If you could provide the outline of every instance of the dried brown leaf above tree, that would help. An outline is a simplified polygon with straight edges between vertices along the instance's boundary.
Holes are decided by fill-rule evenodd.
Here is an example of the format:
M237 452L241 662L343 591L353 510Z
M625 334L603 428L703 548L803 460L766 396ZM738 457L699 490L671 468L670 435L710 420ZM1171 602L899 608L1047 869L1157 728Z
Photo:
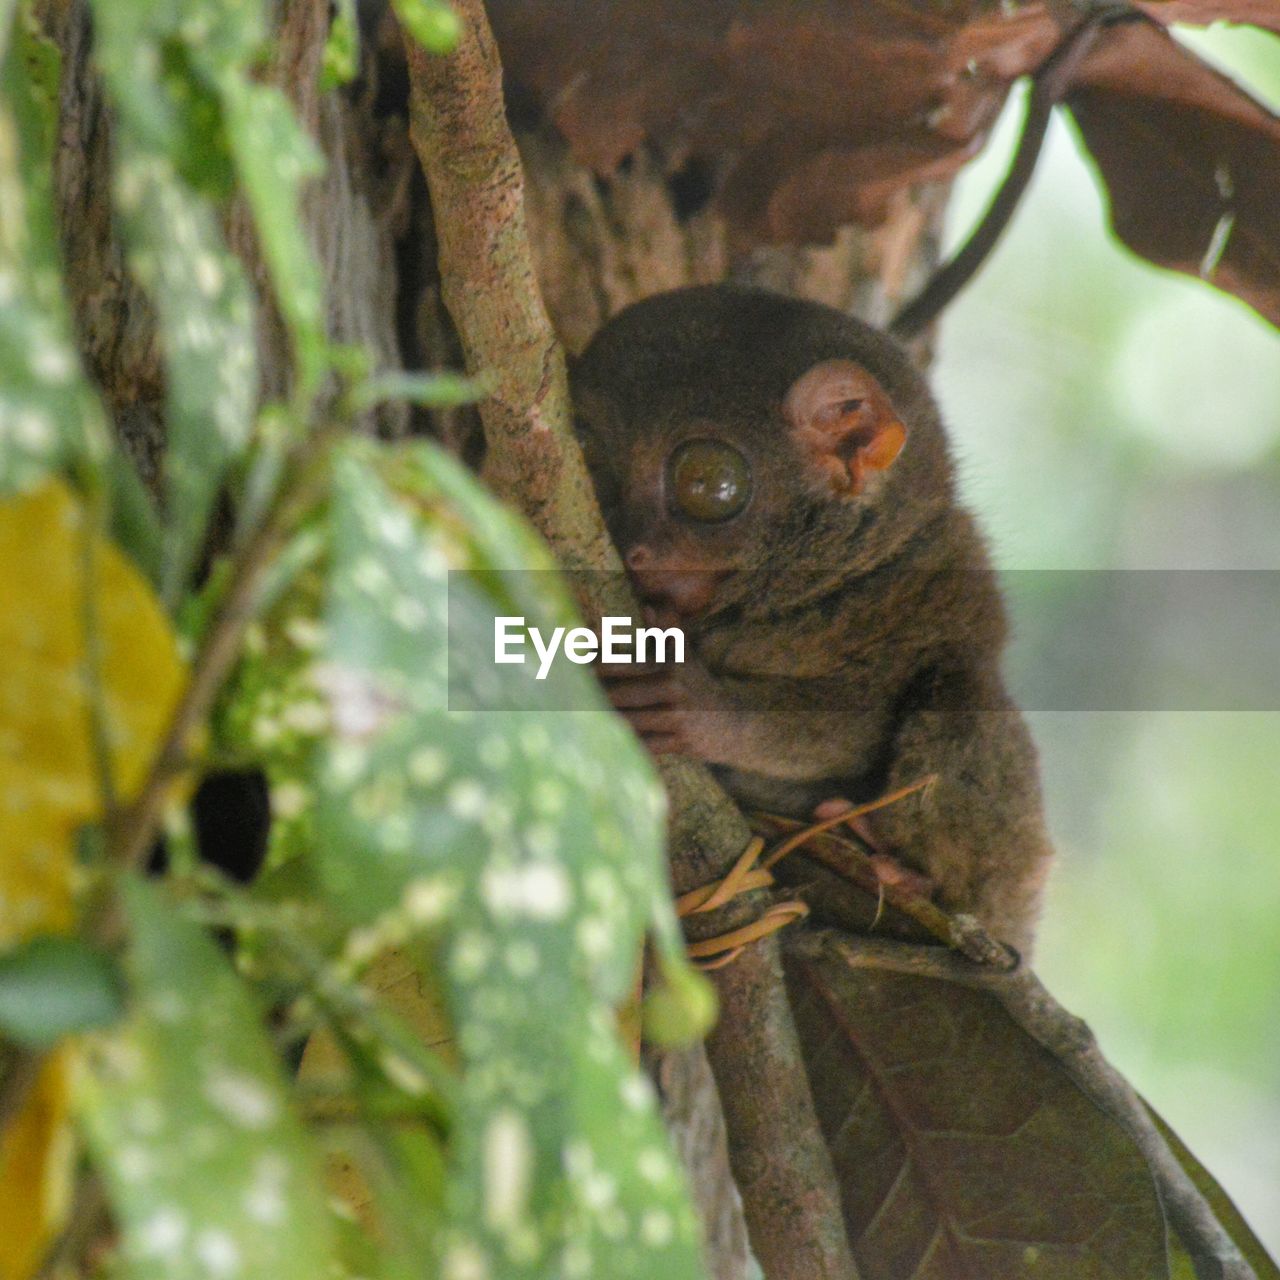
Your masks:
M1280 120L1242 93L1229 79L1191 57L1165 33L1150 26L1129 26L1116 31L1087 62L1087 79L1069 94L1068 105L1108 190L1112 227L1132 251L1160 265L1209 279L1218 287L1237 296L1276 324L1280 319Z
M491 0L490 9L510 84L540 105L566 137L580 161L607 175L645 140L656 144L674 173L695 156L714 174L713 196L742 243L825 241L844 223L879 224L895 192L913 183L950 177L981 146L1015 79L1037 69L1083 10L1063 2L1009 8L975 1L942 7L916 0L797 4L792 0L555 0ZM1069 101L1108 190L1117 233L1132 250L1165 267L1205 276L1280 324L1280 271L1276 203L1265 195L1280 189L1280 121L1237 86L1163 33L1162 22L1236 19L1280 31L1280 6L1265 1L1149 0L1139 7L1151 20L1106 29L1080 70Z

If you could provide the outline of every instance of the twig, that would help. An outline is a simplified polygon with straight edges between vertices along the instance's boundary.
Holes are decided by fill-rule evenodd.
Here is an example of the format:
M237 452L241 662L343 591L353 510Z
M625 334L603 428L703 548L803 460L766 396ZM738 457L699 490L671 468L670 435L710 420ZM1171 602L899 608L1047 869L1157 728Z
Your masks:
M973 917L944 911L926 895L901 885L884 883L856 838L828 829L848 820L848 813L814 825L771 814L756 813L751 815L754 828L766 835L789 833L786 842L771 854L765 865L772 866L791 852L804 854L875 898L880 898L915 921L935 937L978 965L1007 970L1017 966L1017 953L985 932Z
M496 389L479 405L487 442L486 479L532 519L565 568L607 570L578 580L587 613L636 612L615 550L608 539L581 456L572 438L565 365L538 291L525 221L521 164L505 118L500 64L481 0L456 0L463 31L456 51L439 59L410 47L411 133L430 191L439 251L443 295L460 337L470 373L488 372ZM731 1152L754 1251L770 1280L852 1280L857 1274L844 1232L834 1168L818 1127L782 978L776 939L769 938L714 975L723 1014L708 1043L708 1056L720 1090ZM745 822L703 768L672 759L661 768L672 806L672 877L679 892L724 875L749 840ZM759 912L759 905L740 903L704 918L710 933L741 923L740 910Z
M1023 1030L1049 1052L1097 1107L1124 1128L1146 1160L1168 1219L1188 1251L1202 1280L1257 1280L1256 1273L1219 1222L1213 1210L1161 1135L1145 1104L1121 1074L1104 1058L1088 1025L1059 1004L1027 966L1004 972L985 968L941 947L859 937L833 929L810 928L795 931L786 944L797 954L815 959L836 956L852 968L870 968L947 980L990 993Z
M108 1216L108 1206L104 1187L99 1176L91 1170L82 1173L77 1183L66 1226L47 1253L39 1269L35 1274L34 1280L48 1280L71 1273L78 1275L83 1273L75 1269L87 1250L103 1234Z
M1008 173L978 227L954 257L931 277L918 296L900 310L888 326L891 333L904 339L916 336L952 301L982 265L1004 231L1034 173L1054 107L1062 101L1073 82L1076 70L1090 51L1101 28L1118 22L1144 19L1144 14L1125 5L1102 4L1089 13L1066 35L1034 75L1018 145Z
M602 524L582 457L573 440L566 363L538 289L525 215L523 167L506 119L498 52L480 0L454 6L464 23L460 42L450 55L436 58L409 41L411 136L429 186L438 246L443 299L457 329L470 374L491 377L494 389L478 404L486 439L485 477L496 492L517 504L538 528L565 569L609 570L620 579L621 565Z
M239 651L241 641L255 610L255 599L263 575L294 524L314 498L317 485L315 455L330 436L320 430L298 447L285 470L284 488L273 509L246 540L233 562L230 580L194 662L190 678L137 798L123 808L108 834L108 859L120 867L136 867L144 860L155 838L172 784L189 761L189 741L206 716Z

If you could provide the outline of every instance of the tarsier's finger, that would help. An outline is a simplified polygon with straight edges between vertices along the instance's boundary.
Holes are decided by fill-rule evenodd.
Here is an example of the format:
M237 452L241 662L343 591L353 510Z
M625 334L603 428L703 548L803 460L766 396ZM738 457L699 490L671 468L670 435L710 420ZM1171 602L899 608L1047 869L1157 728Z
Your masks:
M855 807L852 801L841 797L835 797L821 802L813 809L813 817L815 821L821 822L835 817L850 810Z
M659 675L648 679L614 683L606 686L606 693L615 708L624 709L666 706L679 701L679 691L675 681L668 676Z
M625 717L634 730L642 735L654 733L659 734L681 734L681 726L678 712L673 707L650 707L627 710Z
M936 889L936 882L930 877L905 865L891 855L876 853L869 860L876 877L882 885L898 888L915 895L926 898L931 897Z
M671 607L646 604L642 606L642 620L646 626L668 629L674 627L679 627L682 620L680 615Z
M852 810L856 807L852 801L842 797L833 797L819 803L813 810L813 819L818 822L828 821ZM881 847L874 833L871 820L873 815L864 813L850 819L845 825L867 845L874 851L879 851Z
M632 680L664 673L669 669L665 664L645 663L614 663L598 662L593 666L599 679L608 682L618 680Z

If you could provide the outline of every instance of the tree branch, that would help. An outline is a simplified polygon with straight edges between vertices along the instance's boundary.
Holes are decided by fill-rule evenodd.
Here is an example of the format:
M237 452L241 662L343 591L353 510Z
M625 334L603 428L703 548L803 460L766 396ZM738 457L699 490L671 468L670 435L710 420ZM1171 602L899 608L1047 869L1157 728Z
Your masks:
M464 29L456 51L438 59L410 47L411 134L430 189L445 301L461 338L469 373L487 373L496 389L479 405L487 443L486 477L497 492L526 513L567 569L611 570L579 582L588 614L635 609L599 512L580 453L573 439L565 363L538 291L523 207L523 173L505 117L499 60L481 0L462 0L454 5ZM708 1054L720 1091L731 1152L754 1250L770 1280L848 1280L857 1274L846 1240L835 1173L816 1120L782 977L777 941L770 938L715 974L722 1015L708 1042ZM672 874L677 892L693 888L726 872L750 838L744 819L700 767L672 759L662 769L672 808ZM762 898L754 905L745 899L700 919L698 928L720 933L761 908Z
M443 298L457 328L469 371L490 377L494 390L479 404L486 442L485 477L498 494L526 512L566 569L620 570L621 565L600 520L587 471L573 440L565 355L552 329L537 283L524 208L524 178L520 158L506 121L500 61L481 2L456 6L465 28L455 51L437 58L407 40L411 82L410 133L428 182L436 230Z
M795 954L814 959L837 957L852 968L870 968L956 982L989 993L1027 1034L1047 1050L1096 1106L1125 1129L1146 1160L1170 1223L1189 1253L1202 1280L1257 1280L1256 1274L1163 1137L1141 1097L1103 1055L1089 1026L1058 1003L1028 967L1001 971L987 968L943 947L860 937L832 929L807 928L793 931L786 944Z
M948 306L982 266L1005 230L1034 174L1053 111L1074 83L1075 73L1092 48L1100 29L1121 21L1149 20L1143 13L1124 4L1102 2L1085 14L1060 42L1033 77L1018 145L1006 176L977 228L956 255L930 278L918 296L900 310L889 325L890 332L904 341L916 336Z

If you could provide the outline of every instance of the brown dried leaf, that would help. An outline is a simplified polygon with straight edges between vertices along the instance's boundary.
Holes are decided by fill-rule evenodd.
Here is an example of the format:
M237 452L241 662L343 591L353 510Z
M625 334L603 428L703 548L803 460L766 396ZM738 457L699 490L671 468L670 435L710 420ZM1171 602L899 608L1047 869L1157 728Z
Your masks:
M913 183L948 178L981 145L1014 79L1039 67L1081 8L1065 1L1006 8L989 0L960 0L942 7L924 0L878 0L800 5L782 0L489 0L509 84L548 112L582 162L608 174L645 139L654 142L673 172L695 153L717 177L715 199L744 247L761 242L821 243L850 221L873 227L883 220L894 194ZM1280 126L1270 113L1151 23L1125 23L1102 31L1069 102L1108 187L1116 232L1135 253L1175 270L1196 274L1232 216L1231 232L1210 279L1280 324ZM1280 30L1280 6L1272 0L1143 0L1141 8L1157 21L1230 18Z
M1116 29L1083 67L1080 84L1069 94L1069 106L1108 189L1113 228L1130 249L1155 263L1189 275L1202 275L1217 287L1238 296L1274 324L1280 321L1280 119L1154 26L1132 25Z
M1252 25L1275 32L1280 32L1280 7L1272 0L1139 0L1138 6L1162 24L1181 23L1192 25L1206 25L1219 21Z
M1141 1156L1122 1128L1098 1111L1050 1055L1021 1031L990 996L945 981L850 968L838 959L787 958L788 986L817 1110L841 1182L847 1228L863 1280L1021 1280L1031 1273L1044 1280L1127 1280L1168 1276L1164 1221L1155 1188Z
M796 5L793 0L704 0L492 0L489 9L509 80L545 106L581 161L607 174L644 138L652 139L675 161L693 151L725 162L720 207L742 233L756 239L820 241L851 220L873 225L882 219L888 195L905 184L948 175L966 159L997 115L1012 79L1038 64L1057 40L1057 27L1039 5L1006 18L996 3L971 0L942 7L919 0L872 0L857 4Z

